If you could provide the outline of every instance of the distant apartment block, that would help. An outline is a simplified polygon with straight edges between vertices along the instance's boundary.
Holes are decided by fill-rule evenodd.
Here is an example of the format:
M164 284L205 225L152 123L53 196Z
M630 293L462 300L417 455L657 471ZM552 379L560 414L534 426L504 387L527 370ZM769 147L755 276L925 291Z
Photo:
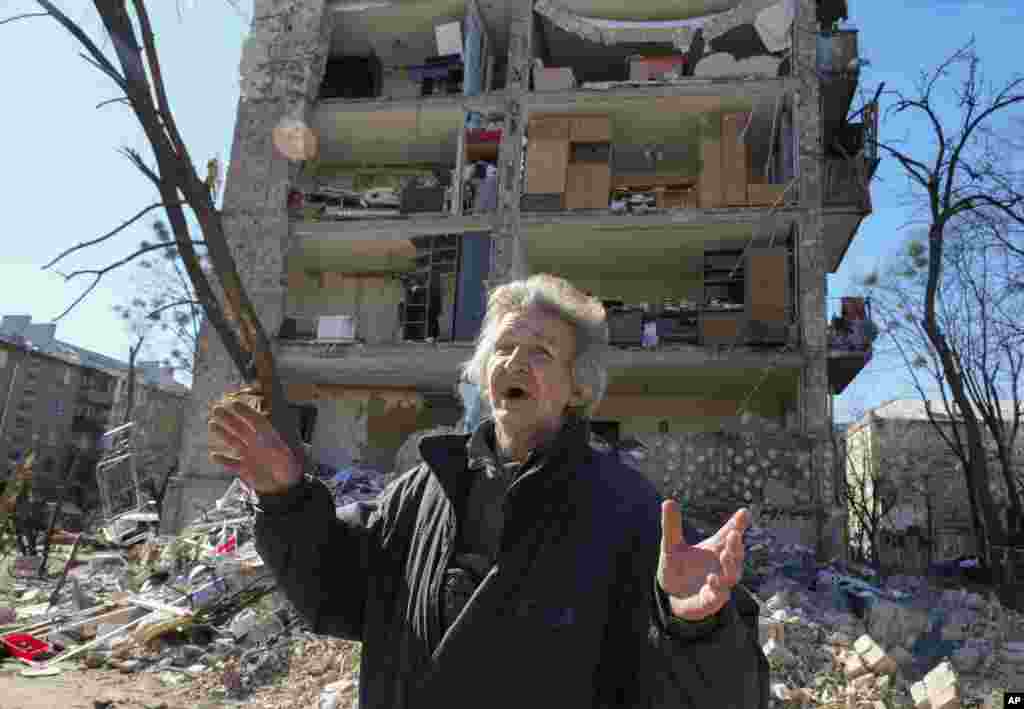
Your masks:
M111 426L122 422L127 402L129 364L58 340L54 323L33 323L28 315L4 316L0 322L0 454L4 476L13 462L34 451L36 455L37 488L44 496L56 494L58 490L70 491L75 504L89 506L95 503L94 468L100 454L100 435ZM146 463L162 471L175 463L180 447L188 388L173 379L173 370L152 362L139 362L133 419L139 422L146 445Z

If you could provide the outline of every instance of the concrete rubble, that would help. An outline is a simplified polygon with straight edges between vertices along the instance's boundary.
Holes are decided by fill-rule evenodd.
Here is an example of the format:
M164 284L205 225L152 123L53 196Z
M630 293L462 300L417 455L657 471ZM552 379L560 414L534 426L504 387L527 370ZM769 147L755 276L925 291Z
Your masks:
M745 581L760 601L759 638L772 669L771 694L774 707L827 707L855 709L1002 707L1002 692L1024 687L1024 615L1003 607L992 591L945 588L939 580L897 575L881 581L868 569L838 561L818 563L811 549L778 542L770 530L755 527L748 531Z
M160 537L153 530L131 545L105 543L102 536L55 533L48 566L40 575L39 564L12 558L0 572L0 639L20 633L46 645L30 659L7 656L0 669L26 674L54 667L60 672L152 673L181 706L198 706L211 701L269 707L352 706L358 692L359 644L312 635L280 594L253 545L253 498L237 483L177 537ZM810 549L780 542L770 530L754 526L746 535L747 557L744 581L760 602L759 639L771 667L771 696L774 707L828 707L854 709L955 709L962 707L1002 706L999 691L1024 687L1024 616L1001 606L993 593L941 586L947 582L895 575L881 582L866 569L837 561L819 564ZM382 485L380 477L365 469L352 468L325 479L339 505L378 496Z

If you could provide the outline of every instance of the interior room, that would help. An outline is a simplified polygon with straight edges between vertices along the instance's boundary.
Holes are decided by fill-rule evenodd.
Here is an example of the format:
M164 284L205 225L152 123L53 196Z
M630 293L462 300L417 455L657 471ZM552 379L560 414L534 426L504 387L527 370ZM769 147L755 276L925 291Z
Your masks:
M797 198L795 186L790 184L796 174L795 136L788 96L781 91L753 96L676 96L642 97L612 102L598 98L576 102L572 111L557 105L530 113L522 206L523 211L608 210L619 213L645 213L656 210L781 206Z

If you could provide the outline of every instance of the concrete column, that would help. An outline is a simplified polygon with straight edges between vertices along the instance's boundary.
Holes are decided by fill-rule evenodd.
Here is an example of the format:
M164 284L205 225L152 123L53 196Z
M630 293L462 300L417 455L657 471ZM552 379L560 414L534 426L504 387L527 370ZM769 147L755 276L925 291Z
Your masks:
M520 236L520 204L526 123L525 96L529 91L531 66L534 42L533 0L517 0L516 4L520 11L510 24L508 64L505 110L505 126L498 164L500 187L499 201L493 235L490 276L488 282L490 287L528 275L528 267Z
M834 552L834 530L829 529L833 496L833 459L831 443L832 426L827 364L827 323L826 252L823 219L823 156L821 87L817 71L817 26L815 0L799 0L793 38L793 69L799 88L793 97L800 176L800 205L805 210L799 226L797 257L801 344L807 360L800 377L799 414L801 432L811 439L811 469L814 475L813 500L818 507L818 552L823 556Z
M305 121L315 102L327 58L334 14L326 11L326 0L256 0L252 30L244 45L240 69L242 83L231 157L223 200L223 224L243 281L269 337L275 335L282 320L285 294L285 255L292 240L286 205L287 195L299 166L285 158L273 147L273 129L286 119ZM179 482L169 489L162 528L172 532L195 517L195 507L209 506L226 488L232 478L208 462L207 418L210 403L242 383L215 332L204 326L197 358L195 376L183 440Z

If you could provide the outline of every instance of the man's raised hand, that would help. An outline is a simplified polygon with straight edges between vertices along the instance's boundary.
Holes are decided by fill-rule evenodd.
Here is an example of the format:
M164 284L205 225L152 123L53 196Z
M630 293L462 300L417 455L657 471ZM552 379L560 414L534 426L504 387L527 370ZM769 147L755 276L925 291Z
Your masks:
M225 452L211 451L210 456L211 461L237 474L243 482L259 494L281 494L299 482L302 476L302 466L296 455L272 426L267 418L243 402L236 401L229 404L214 406L209 423L209 433L223 444Z
M661 587L668 594L673 615L689 621L700 621L713 615L723 608L730 598L732 590L742 576L745 553L742 538L750 523L750 513L742 508L714 535L695 545L688 545L683 538L681 511L678 502L666 499L662 505L662 536L657 579Z

